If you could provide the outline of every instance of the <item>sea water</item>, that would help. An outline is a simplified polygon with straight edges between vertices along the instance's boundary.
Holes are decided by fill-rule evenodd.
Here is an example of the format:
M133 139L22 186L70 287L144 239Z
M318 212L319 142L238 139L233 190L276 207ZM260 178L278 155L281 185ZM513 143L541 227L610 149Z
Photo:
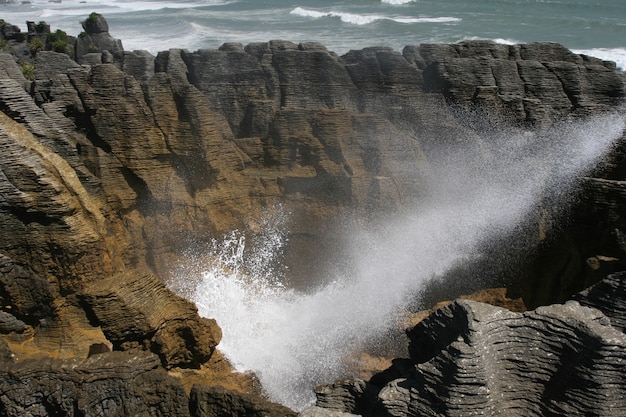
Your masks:
M335 1L277 0L264 2L253 0L65 0L51 2L47 0L5 0L9 3L0 5L0 18L26 29L26 21L47 21L54 29L61 29L75 36L82 30L79 22L95 11L104 15L109 23L111 35L122 40L126 50L142 49L154 53L171 48L201 49L218 47L227 41L245 44L280 39L296 42L317 41L338 54L371 46L387 46L400 51L404 46L425 43L452 43L470 39L489 39L503 43L522 43L540 41L558 42L573 50L617 62L620 68L626 68L626 1L620 0L397 0Z

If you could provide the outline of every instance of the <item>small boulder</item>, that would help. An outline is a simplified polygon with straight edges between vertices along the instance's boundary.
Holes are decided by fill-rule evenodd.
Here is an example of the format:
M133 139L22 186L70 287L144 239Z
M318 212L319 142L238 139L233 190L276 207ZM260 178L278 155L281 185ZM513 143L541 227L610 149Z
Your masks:
M164 366L168 368L177 367L197 367L209 360L221 338L221 330L215 321L200 317L194 304L174 294L159 280L152 275L138 276L127 274L120 274L99 281L88 287L82 295L84 307L102 329L108 340L112 343L115 350L128 350L138 348L150 350L158 354Z

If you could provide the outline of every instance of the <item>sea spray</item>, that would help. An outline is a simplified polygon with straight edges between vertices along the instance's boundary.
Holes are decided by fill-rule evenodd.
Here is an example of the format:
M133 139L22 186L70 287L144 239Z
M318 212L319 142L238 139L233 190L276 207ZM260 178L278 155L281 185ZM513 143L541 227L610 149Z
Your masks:
M286 233L272 215L255 247L265 247L262 252L248 247L244 236L235 231L220 241L215 241L209 255L215 262L203 272L191 296L203 316L216 318L223 330L223 340L219 347L239 370L252 370L258 375L264 388L272 399L299 410L314 401L313 388L319 384L332 382L345 374L346 359L371 339L393 327L426 281L442 275L456 266L480 255L481 249L489 240L510 232L530 214L539 209L541 202L570 188L576 179L593 168L624 132L624 115L608 114L583 121L565 122L545 133L491 131L486 133L485 158L476 159L476 155L454 146L429 155L437 179L430 187L430 197L415 210L355 234L352 247L346 248L355 265L354 274L337 278L314 291L299 293L282 285L276 267L280 260L272 254L282 250ZM273 215L284 220L278 209Z

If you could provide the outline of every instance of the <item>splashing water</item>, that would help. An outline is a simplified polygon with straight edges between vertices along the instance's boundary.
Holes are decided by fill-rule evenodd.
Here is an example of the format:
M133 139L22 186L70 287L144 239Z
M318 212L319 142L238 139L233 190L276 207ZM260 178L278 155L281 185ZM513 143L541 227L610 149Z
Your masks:
M286 219L284 214L269 216L260 241L248 248L244 237L235 231L214 244L211 255L219 260L203 274L192 295L202 315L216 318L224 333L220 349L238 369L255 371L272 400L300 410L314 400L313 389L318 384L329 383L342 376L345 370L344 359L374 335L384 334L396 322L426 281L442 274L466 260L476 256L485 242L511 230L539 205L543 198L571 186L576 179L595 166L623 133L626 119L620 114L610 114L579 122L564 123L549 134L492 135L492 154L487 163L470 158L463 152L445 151L431 157L438 183L431 185L433 198L406 216L396 218L373 230L364 231L353 239L355 243L351 249L356 267L354 276L338 279L310 293L298 293L283 286L276 268L287 235L281 224Z

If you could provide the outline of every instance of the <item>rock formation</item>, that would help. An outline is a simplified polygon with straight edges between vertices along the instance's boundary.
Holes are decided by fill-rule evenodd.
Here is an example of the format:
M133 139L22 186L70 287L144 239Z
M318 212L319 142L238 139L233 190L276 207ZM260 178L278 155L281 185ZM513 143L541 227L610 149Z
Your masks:
M189 409L185 382L170 376L194 372L194 379L221 360L214 349L221 336L217 323L198 317L195 307L168 290L163 282L172 286L177 268L214 238L236 228L249 235L259 234L260 214L280 206L289 214L289 242L285 259L293 285L307 286L306 278L333 262L345 238L341 224L351 214L371 222L421 201L434 174L429 157L431 150L461 138L467 152L479 158L487 143L478 128L459 115L459 108L482 109L518 129L542 131L563 118L574 119L618 108L624 104L625 78L612 63L575 54L557 44L501 45L481 40L450 45L407 46L401 54L388 48L370 48L338 56L317 43L266 42L247 45L226 44L217 50L168 50L154 56L144 51L124 51L101 16L93 14L82 24L85 31L65 52L29 47L28 39L47 39L50 29L33 26L27 35L5 22L0 22L0 36L8 50L0 53L0 231L0 359L6 367L0 378L0 409L7 415L189 415L225 415L224 404L237 404L238 415L289 414L235 392L225 394L198 386L191 391L198 410ZM529 307L560 300L600 279L605 272L623 267L625 221L623 203L626 166L623 140L603 166L583 183L584 201L566 228L546 231L541 219L534 219L530 248L540 253L525 271L534 272L524 293ZM485 344L475 351L466 350L480 341L469 327L456 332L468 341L439 340L448 356L419 359L419 388L401 381L381 392L391 413L431 409L440 414L455 407L437 399L463 395L462 371L441 374L447 383L412 403L401 395L437 385L436 362L457 369L452 357L467 351L466 366L484 365ZM598 314L573 304L546 308L522 317L470 302L458 302L429 320L419 337L441 338L441 323L458 316L474 327L476 316L494 325L483 331L499 337L496 316L515 325L564 320L562 331L581 325L592 329L561 350L569 359L588 340L596 340L610 328L597 322ZM560 391L539 374L533 395L547 395L545 412L587 410L574 391ZM592 357L574 373L581 385L597 364L611 366ZM481 391L476 403L503 407L503 401L527 401L522 398L493 399ZM490 377L499 375L481 370L478 386L490 389ZM353 395L370 387L363 382L343 387ZM598 343L590 355L604 355L611 346ZM242 376L241 384L253 391L250 377ZM63 386L61 390L45 383L43 376ZM503 366L523 366L505 358ZM608 394L594 385L598 396Z
M314 415L322 408L367 416L400 416L419 415L442 416L463 416L471 414L488 416L509 415L578 415L621 416L626 412L626 382L623 376L623 363L626 358L626 337L623 326L623 314L626 308L626 272L610 276L565 304L546 306L524 313L514 313L504 309L468 300L459 300L440 309L408 331L410 359L397 359L392 367L367 382L361 380L345 381L317 388L317 406L307 413Z

